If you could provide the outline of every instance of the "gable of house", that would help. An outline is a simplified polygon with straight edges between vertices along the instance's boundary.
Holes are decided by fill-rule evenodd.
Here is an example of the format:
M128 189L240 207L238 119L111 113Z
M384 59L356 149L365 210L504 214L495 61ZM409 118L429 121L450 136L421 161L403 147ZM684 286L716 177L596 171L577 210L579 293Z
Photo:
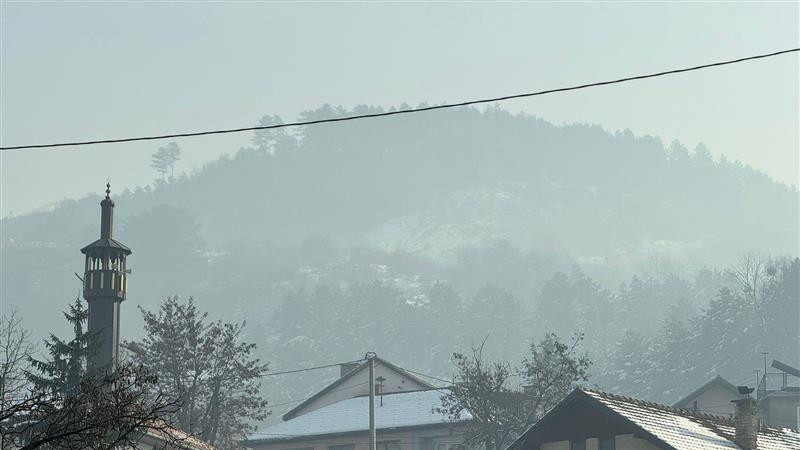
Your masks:
M705 413L728 417L734 415L735 405L731 402L739 397L738 392L735 386L724 378L718 375L690 393L680 400L672 405L675 407L683 409L699 411Z
M321 390L285 414L282 418L286 421L340 401L360 396L369 395L369 375L368 362L364 361L345 373L338 379ZM400 392L417 391L433 389L433 385L421 379L401 368L383 359L375 358L374 374L376 378L383 378L382 385L382 393L387 394Z

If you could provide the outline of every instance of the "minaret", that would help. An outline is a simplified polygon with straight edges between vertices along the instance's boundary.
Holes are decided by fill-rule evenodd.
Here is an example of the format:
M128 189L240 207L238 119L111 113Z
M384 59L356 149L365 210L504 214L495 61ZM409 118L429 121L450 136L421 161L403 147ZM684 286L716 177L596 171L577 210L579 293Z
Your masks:
M106 190L106 196L101 202L101 217L100 238L80 250L86 255L85 264L83 295L89 305L88 331L98 337L97 353L90 357L89 365L91 369L103 371L111 370L118 359L119 347L120 312L121 302L126 299L127 282L126 257L132 253L129 248L113 238L113 223L114 203L110 198L110 182Z

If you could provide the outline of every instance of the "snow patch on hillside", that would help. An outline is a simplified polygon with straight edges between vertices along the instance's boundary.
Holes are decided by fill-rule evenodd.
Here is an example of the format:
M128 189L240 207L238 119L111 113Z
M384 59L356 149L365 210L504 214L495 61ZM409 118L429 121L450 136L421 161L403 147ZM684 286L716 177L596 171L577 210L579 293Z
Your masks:
M531 242L551 214L546 211L534 208L533 193L528 183L501 183L493 187L462 190L443 197L432 199L430 207L422 211L389 220L366 237L369 243L383 250L390 251L401 250L424 256L443 263L454 262L462 249L472 247L483 247L502 239L512 241L524 246Z

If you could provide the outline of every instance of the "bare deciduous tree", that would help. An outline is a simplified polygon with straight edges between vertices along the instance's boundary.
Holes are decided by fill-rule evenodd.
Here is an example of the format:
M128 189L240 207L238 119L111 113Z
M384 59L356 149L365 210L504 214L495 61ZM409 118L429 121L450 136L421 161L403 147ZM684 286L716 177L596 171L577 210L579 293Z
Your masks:
M30 340L30 332L23 328L21 318L15 310L9 314L0 317L0 411L5 411L8 403L17 398L25 392L27 387L26 373L30 366L30 359L34 351L34 346Z
M570 344L562 343L555 334L547 334L543 340L530 346L530 353L516 369L508 362L487 362L483 354L485 341L479 346L473 346L471 355L453 353L453 359L456 369L452 387L442 395L442 407L435 409L454 421L464 421L466 427L465 440L469 446L483 446L487 449L501 449L562 399L576 384L587 380L591 363L586 356L578 354L578 347L584 336L576 335ZM517 375L523 381L516 386L512 386L509 380Z
M86 369L86 356L89 344L82 329L87 317L80 302L76 301L65 315L73 325L76 336L67 342L53 336L47 341L50 360L38 361L33 358L34 348L28 331L23 328L21 319L15 312L0 319L0 449L28 450L41 449L82 450L86 449L109 450L113 448L137 449L141 437L147 433L166 445L180 445L183 441L192 437L175 427L168 419L180 406L178 399L165 393L160 387L156 376L140 366L123 364L110 374L89 374Z
M766 327L765 305L770 299L770 289L774 284L778 275L778 260L766 257L754 252L747 252L742 255L738 263L727 271L738 283L739 292L758 314L758 319L762 327Z
M178 446L189 437L163 418L170 416L180 406L178 400L168 396L159 389L156 377L140 366L126 365L117 369L114 373L99 377L88 377L81 380L77 390L54 389L46 386L30 385L0 413L0 433L4 448L13 448L17 450L28 450L57 448L63 450L108 450L122 448L133 450L138 449L140 440L144 434L154 435L167 446Z
M740 291L755 305L759 305L763 296L768 263L764 258L752 252L749 252L742 255L738 264L732 267L729 272L735 279L739 286Z

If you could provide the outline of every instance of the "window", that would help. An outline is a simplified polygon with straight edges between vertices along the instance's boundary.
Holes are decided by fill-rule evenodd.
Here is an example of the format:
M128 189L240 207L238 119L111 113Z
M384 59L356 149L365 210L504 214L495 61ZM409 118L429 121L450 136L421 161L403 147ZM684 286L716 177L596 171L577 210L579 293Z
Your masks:
M612 435L612 437L603 439L601 439L600 444L600 450L615 450L615 439Z
M434 450L463 450L464 448L460 441L448 440L444 440L440 441L436 441L434 446Z
M328 450L354 450L355 445L353 444L344 444L342 445L338 445L328 446Z
M401 450L401 447L399 439L398 441L390 441L378 442L377 445L377 450Z
M572 441L570 444L570 450L586 450L586 442L587 441L584 440L580 441Z

